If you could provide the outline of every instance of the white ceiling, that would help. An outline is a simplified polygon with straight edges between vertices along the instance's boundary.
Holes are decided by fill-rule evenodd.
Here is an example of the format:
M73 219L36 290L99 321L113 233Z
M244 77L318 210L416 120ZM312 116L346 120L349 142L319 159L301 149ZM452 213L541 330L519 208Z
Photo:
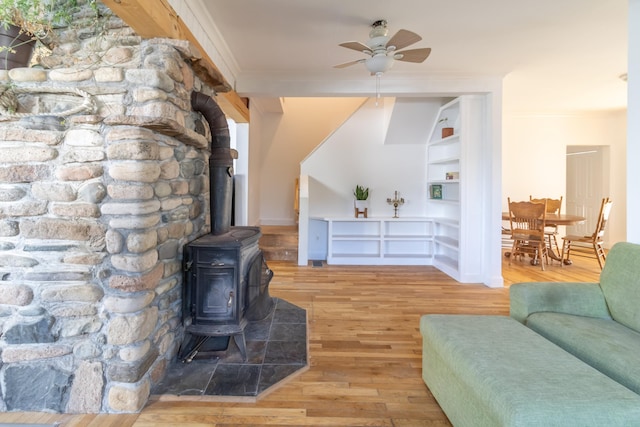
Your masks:
M627 71L627 0L439 0L200 0L198 12L209 16L198 18L215 44L220 56L214 58L240 95L267 96L335 96L374 93L375 81L361 63L345 69L334 69L333 65L362 58L364 54L337 46L341 42L354 40L366 42L372 21L387 19L391 35L401 28L419 33L424 39L409 48L432 47L431 56L422 64L397 62L380 82L382 93L401 80L406 88L412 81L504 77L504 108L508 111L547 112L626 108L626 84L618 77ZM256 77L260 83L262 94L242 93L243 87L255 87Z

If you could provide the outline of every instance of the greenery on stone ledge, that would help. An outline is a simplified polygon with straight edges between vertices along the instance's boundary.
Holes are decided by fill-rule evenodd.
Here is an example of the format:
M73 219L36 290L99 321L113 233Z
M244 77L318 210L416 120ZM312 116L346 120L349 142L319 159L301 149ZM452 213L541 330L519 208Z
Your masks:
M97 13L97 7L96 0L0 0L0 23L5 29L12 25L19 27L23 33L33 36L39 39L48 36L52 29L61 26L68 26L73 22L74 14L78 12L83 4L89 4L93 10Z

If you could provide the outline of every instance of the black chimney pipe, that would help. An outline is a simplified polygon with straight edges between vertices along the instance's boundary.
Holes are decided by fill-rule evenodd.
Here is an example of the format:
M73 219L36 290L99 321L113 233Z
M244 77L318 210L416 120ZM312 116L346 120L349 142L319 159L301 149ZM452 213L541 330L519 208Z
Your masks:
M209 161L210 195L211 229L211 233L215 235L224 234L230 231L232 206L233 158L231 153L229 129L226 118L219 106L213 98L200 92L193 91L191 95L191 103L193 110L201 113L209 125L212 138L211 145L211 153Z

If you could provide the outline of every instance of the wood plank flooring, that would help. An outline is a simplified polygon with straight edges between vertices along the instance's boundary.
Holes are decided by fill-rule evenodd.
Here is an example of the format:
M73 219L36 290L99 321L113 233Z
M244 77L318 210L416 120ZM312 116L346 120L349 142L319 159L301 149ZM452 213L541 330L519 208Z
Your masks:
M0 423L59 423L64 427L88 427L243 426L382 426L397 427L420 426L450 426L449 422L421 379L421 337L419 333L419 316L429 313L508 314L508 285L524 281L598 281L599 269L595 260L576 259L574 265L561 267L556 262L543 271L525 261L514 261L511 267L505 258L503 269L506 288L492 289L482 285L460 284L432 267L391 267L345 266L299 267L292 262L276 261L268 262L275 273L270 293L306 309L309 321L310 368L290 379L255 403L219 402L206 398L154 396L140 414L67 415L40 413L0 413Z

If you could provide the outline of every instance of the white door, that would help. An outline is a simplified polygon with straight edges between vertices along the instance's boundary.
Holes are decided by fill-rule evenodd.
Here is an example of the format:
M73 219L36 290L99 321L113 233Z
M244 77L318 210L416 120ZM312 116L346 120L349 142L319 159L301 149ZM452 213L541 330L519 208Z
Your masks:
M608 196L609 188L608 182L609 170L608 153L610 147L602 146L567 146L566 164L567 168L566 185L566 213L587 217L585 223L567 228L566 234L591 235L595 229L602 198Z

